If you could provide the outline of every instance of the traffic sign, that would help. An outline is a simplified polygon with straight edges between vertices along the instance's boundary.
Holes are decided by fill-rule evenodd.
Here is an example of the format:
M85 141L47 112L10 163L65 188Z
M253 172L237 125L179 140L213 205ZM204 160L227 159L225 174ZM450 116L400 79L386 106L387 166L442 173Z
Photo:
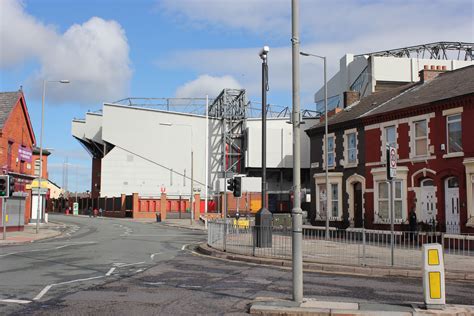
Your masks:
M397 154L396 147L388 146L387 144L387 150L386 154L387 158L387 180L391 180L396 177L397 161Z

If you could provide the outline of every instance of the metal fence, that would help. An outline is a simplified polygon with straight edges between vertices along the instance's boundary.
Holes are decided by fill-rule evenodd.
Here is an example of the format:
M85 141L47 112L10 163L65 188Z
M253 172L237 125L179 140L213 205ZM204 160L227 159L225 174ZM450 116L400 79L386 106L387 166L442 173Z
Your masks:
M463 270L474 271L474 236L464 235L450 235L437 232L396 232L373 230L357 229L340 230L331 228L326 238L325 227L304 226L303 231L303 259L307 262L334 263L349 265L374 266L422 267L422 245L426 243L439 243L443 245L445 256L445 265L447 269L463 271ZM208 245L214 248L228 252L245 255L287 259L291 259L291 228L281 226L275 227L258 227L254 226L246 227L235 225L230 220L225 225L223 221L208 222ZM259 235L270 235L270 243L259 248Z

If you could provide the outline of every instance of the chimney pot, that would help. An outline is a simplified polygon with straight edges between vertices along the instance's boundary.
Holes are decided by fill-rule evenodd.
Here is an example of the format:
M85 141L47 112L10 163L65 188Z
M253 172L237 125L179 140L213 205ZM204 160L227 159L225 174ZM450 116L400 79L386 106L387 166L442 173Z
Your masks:
M442 66L442 70L445 71L447 70L447 67L446 66Z
M436 66L435 65L431 65L430 68L432 70L436 70Z
M442 68L439 64L436 68L437 70L441 70Z
M429 68L429 66L428 65L424 65L424 70L428 70Z
M343 94L343 102L344 108L360 100L360 92L356 91L345 91Z

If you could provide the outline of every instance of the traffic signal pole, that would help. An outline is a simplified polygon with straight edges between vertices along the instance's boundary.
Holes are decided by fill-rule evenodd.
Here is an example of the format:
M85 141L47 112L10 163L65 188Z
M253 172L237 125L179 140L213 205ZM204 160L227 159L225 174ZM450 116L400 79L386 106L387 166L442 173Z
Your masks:
M2 215L3 233L3 240L6 240L6 220L7 216L6 213L6 209L5 205L6 199L4 198L2 198Z

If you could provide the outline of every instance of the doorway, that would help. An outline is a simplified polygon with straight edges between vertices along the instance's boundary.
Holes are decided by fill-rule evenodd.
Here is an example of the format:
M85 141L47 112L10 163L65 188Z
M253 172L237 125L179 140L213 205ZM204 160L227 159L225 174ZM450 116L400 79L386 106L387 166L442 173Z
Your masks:
M364 225L363 212L362 191L362 185L359 181L353 184L354 199L353 202L354 203L353 207L354 213L354 227L357 228L362 228Z
M445 213L446 229L446 233L455 234L460 234L460 225L459 202L459 183L457 177L450 177L445 180Z
M436 218L437 213L436 198L436 188L432 179L424 179L421 183L421 196L420 200L421 206L421 211L419 220L425 223L431 224Z

